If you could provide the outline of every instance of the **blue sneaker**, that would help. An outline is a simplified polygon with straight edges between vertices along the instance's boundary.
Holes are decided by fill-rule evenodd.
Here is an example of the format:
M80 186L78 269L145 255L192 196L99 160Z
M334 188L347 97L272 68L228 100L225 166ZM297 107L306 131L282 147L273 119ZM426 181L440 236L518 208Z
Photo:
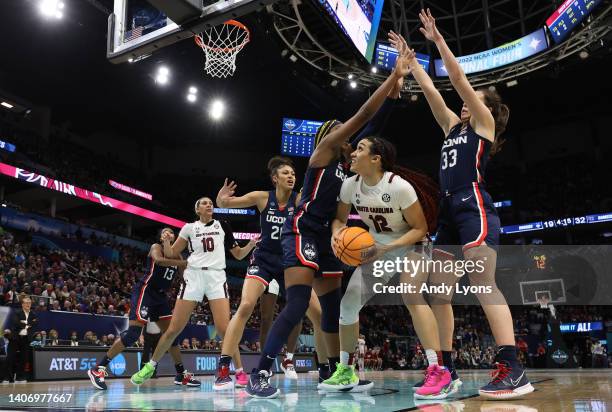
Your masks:
M255 398L264 399L269 399L278 397L280 390L270 385L269 381L272 375L270 372L265 370L258 371L254 368L249 378L249 382L246 388L248 395Z
M533 387L530 383L523 368L517 365L514 368L506 361L495 362L495 370L491 372L492 379L490 383L480 388L479 395L489 399L495 399L504 400L518 398L534 391Z

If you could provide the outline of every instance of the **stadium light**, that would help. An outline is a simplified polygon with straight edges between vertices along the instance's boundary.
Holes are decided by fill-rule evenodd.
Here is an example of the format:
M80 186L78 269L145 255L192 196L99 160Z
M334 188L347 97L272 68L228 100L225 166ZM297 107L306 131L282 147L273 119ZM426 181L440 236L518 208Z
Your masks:
M169 78L170 72L168 68L164 66L163 66L158 69L158 70L157 74L155 78L156 83L163 85L167 84L169 82Z
M350 87L354 89L357 88L357 82L355 81L351 81L350 83Z
M196 87L192 86L190 87L189 87L187 96L186 97L188 102L193 103L195 103L197 100L197 94L198 90Z
M508 81L506 84L507 87L513 87L517 85L518 85L518 81L515 79Z
M353 74L348 74L348 76L347 76L349 80L351 80L355 77L354 76Z
M379 71L378 70L376 66L372 66L371 68L371 72L375 74Z
M58 0L40 0L39 5L39 9L42 15L48 18L54 18L59 19L63 18L63 11L65 6L63 2Z
M220 100L217 100L213 101L209 109L209 113L210 117L214 120L220 120L223 116L225 111L225 107L224 103Z
M580 50L579 57L584 60L584 59L588 59L589 55L588 51L584 50L582 50L581 52Z
M3 101L0 104L2 106L8 109L12 109L14 106L11 104L7 102Z

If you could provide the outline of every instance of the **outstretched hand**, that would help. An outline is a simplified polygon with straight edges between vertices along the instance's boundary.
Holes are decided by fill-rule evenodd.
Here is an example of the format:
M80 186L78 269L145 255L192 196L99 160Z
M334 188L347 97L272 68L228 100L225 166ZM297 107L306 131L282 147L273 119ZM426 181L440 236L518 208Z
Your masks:
M423 10L419 13L419 17L423 25L419 30L429 40L435 42L439 40L444 39L440 33L437 28L435 23L435 19L432 15L430 10L428 7L427 11Z
M227 177L224 181L224 185L222 187L219 191L217 197L221 204L222 203L233 197L234 194L237 187L237 186L234 181L228 182L228 181Z
M403 54L408 59L408 63L411 69L415 69L415 65L419 64L416 58L416 54L413 49L409 47L406 41L402 36L398 34L391 30L388 34L388 40L393 47L397 50L401 57Z

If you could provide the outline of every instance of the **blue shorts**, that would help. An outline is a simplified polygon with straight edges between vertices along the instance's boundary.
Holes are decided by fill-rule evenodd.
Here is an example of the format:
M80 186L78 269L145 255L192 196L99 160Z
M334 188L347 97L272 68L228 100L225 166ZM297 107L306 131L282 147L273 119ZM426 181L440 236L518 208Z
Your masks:
M284 290L284 269L282 264L283 258L283 254L276 254L265 251L259 249L255 249L251 257L245 278L250 278L260 281L267 289L270 282L274 279L278 282L281 292Z
M129 315L129 320L136 320L145 323L149 321L156 321L162 319L170 319L172 316L172 311L169 305L167 296L164 291L155 290L149 285L136 284L133 288L131 296L131 307Z
M472 187L459 190L447 195L442 194L436 237L434 243L434 253L456 257L460 251L459 246L463 252L470 248L479 246L485 243L489 246L495 248L499 245L500 221L491 197L482 186L473 182Z
M341 277L343 274L341 262L337 259L332 250L331 245L331 231L329 227L318 223L309 221L306 216L302 216L296 215L292 221L290 226L286 224L281 238L281 242L283 249L283 268L298 267L308 267L315 270L315 277Z

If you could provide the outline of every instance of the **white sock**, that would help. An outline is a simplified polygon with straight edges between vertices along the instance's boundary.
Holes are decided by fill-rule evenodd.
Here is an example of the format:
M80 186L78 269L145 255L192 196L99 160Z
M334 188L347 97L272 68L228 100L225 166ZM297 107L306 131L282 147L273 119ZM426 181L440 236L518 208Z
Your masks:
M157 366L158 362L153 360L151 360L150 359L149 364L155 368Z
M237 374L243 371L243 368L237 368L236 370L235 368L235 373Z
M350 358L349 352L343 351L341 351L340 354L340 363L347 366L349 365L349 356Z
M287 352L285 356L286 359L291 360L293 359L294 354L289 352Z
M435 351L431 349L427 349L425 350L427 359L430 366L433 365L438 365L438 359L436 351Z

